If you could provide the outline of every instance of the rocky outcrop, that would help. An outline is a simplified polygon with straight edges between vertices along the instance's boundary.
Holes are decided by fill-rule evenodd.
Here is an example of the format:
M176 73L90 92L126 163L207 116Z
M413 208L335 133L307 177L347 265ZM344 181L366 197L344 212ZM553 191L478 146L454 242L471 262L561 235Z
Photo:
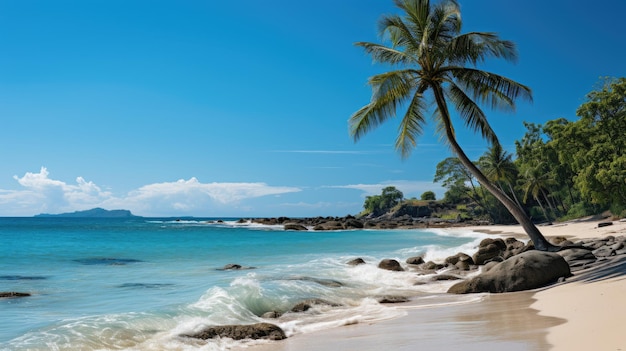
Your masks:
M498 293L519 291L539 288L555 282L559 279L571 276L570 267L563 257L555 253L532 250L512 257L496 265L486 272L472 278L456 284L451 287L447 292L459 294L485 292Z
M433 204L426 206L418 206L404 205L393 211L377 217L365 217L357 218L350 215L343 217L320 217L298 218L281 217L273 218L261 218L251 219L252 222L267 225L283 225L286 230L308 230L311 228L316 231L346 230L353 229L399 229L422 228L436 228L486 224L482 221L472 221L446 220L435 217L432 217L433 211L444 205L433 202Z
M225 338L230 338L235 340L252 339L282 340L287 338L283 330L279 327L273 324L267 323L256 323L258 324L244 325L232 325L214 326L208 327L197 333L181 335L181 336L186 337L206 340L218 337Z
M304 231L307 231L308 229L308 228L301 224L295 223L287 223L285 224L284 225L284 230Z

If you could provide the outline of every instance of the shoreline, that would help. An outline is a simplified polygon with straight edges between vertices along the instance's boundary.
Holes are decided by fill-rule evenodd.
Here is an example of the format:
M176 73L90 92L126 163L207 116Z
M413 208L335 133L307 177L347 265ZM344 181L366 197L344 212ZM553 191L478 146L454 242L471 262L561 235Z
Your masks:
M626 342L621 335L620 327L626 311L626 304L622 300L626 293L626 254L614 258L609 258L599 265L579 271L565 281L542 288L528 291L498 294L484 294L482 301L457 305L417 308L411 305L399 306L407 311L406 316L374 323L352 325L306 334L296 335L280 342L246 347L249 351L312 351L332 349L339 350L357 349L362 351L391 350L438 349L450 349L457 347L472 351L505 348L509 351L594 349L603 350L626 350ZM614 220L613 225L602 227L597 224L607 221L588 218L539 227L546 238L562 237L572 240L577 240L626 235L626 222ZM520 225L485 225L445 228L450 232L471 230L477 232L505 237L528 238Z

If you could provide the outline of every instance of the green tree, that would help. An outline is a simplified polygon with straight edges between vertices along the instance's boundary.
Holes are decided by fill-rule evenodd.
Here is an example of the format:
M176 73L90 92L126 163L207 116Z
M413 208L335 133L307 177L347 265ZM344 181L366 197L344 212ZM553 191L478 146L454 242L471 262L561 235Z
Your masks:
M428 201L432 201L436 200L436 196L434 192L432 191L427 191L421 194L421 200Z
M545 204L549 205L549 203L546 191L552 182L549 172L545 168L544 162L536 165L527 167L523 172L521 180L524 191L524 196L523 201L527 202L530 195L539 205L546 220L550 221L552 219L540 198L542 194Z
M388 211L395 206L400 203L404 196L402 192L397 189L393 186L389 186L382 189L381 195L367 196L364 203L364 208L367 213L370 213L376 216L380 215Z
M610 206L615 213L626 208L626 78L607 80L602 88L587 94L587 102L580 106L576 113L581 119L568 126L564 132L572 137L583 138L588 144L587 148L577 148L573 156L573 167L576 174L574 180L583 195L591 198L592 202L605 206Z
M502 186L504 183L508 188L509 193L515 201L518 206L522 209L522 205L519 201L513 188L513 184L516 182L518 170L512 160L512 154L510 154L503 149L500 144L493 144L485 154L481 156L478 162L482 171L492 182L498 186L503 193L507 193Z
M513 111L517 97L531 100L531 92L529 88L503 76L478 69L477 65L489 58L501 58L513 62L517 56L514 43L502 40L495 33L479 32L460 33L462 25L460 7L455 0L445 0L433 5L427 0L395 0L396 6L403 11L403 15L384 15L380 21L381 39L390 41L390 45L365 42L355 43L372 56L375 62L388 64L398 69L371 76L368 82L373 91L371 101L352 115L349 121L351 135L357 141L367 132L396 115L399 108L405 108L404 116L400 120L399 131L395 145L402 157L408 157L427 122L429 99L433 99L435 103L434 117L438 130L459 160L484 187L502 202L523 227L537 248L541 250L557 250L545 238L522 209L504 193L490 182L486 176L472 163L458 143L448 106L449 102L455 107L460 117L467 127L478 132L493 145L499 142L479 104L485 104L493 108Z

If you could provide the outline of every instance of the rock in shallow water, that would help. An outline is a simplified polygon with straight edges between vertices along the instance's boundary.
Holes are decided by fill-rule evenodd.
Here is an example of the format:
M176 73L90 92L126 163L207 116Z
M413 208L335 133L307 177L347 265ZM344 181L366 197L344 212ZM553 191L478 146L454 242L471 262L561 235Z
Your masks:
M27 297L32 295L30 293L14 292L0 292L0 298L8 298L23 297Z
M210 339L218 337L229 338L236 340L253 339L282 340L287 338L283 330L279 327L273 324L267 323L256 323L258 324L244 325L232 325L214 326L208 327L198 333L181 335L181 336L199 339Z
M384 259L379 263L378 268L379 268L392 271L404 271L400 264L397 260L391 259Z

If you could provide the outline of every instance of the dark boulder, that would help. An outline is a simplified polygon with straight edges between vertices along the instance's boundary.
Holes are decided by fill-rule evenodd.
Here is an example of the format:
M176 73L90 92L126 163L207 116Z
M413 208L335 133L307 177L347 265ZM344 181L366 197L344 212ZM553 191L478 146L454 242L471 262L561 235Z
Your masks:
M245 270L254 269L257 267L243 266L239 264L226 264L224 267L216 269L219 270Z
M486 238L481 241L478 251L473 255L473 260L475 264L480 265L484 264L490 260L496 257L501 255L507 248L507 244L500 238L493 239L491 238Z
M333 303L322 299L310 299L302 301L301 302L292 307L291 312L306 312L312 307L316 305L322 305L331 306L335 307L340 305L338 305Z
M472 257L466 254L462 253L457 253L456 255L447 257L444 262L447 264L451 265L455 265L459 262L464 262L468 264L469 265L473 265L474 263Z
M361 265L367 263L361 258L356 258L347 262L348 265L354 266Z
M431 281L445 281L458 280L463 279L459 276L450 274L435 274L431 279Z
M317 231L324 230L340 230L344 229L342 222L334 220L329 220L315 225L313 229Z
M591 250L580 248L571 248L559 251L556 253L560 255L571 265L576 261L583 260L591 260L595 261L596 257Z
M303 225L296 223L285 223L284 226L284 230L304 231L305 231L309 230Z
M7 298L26 297L31 296L31 294L30 293L16 292L0 292L0 298Z
M421 256L417 256L415 257L411 257L405 260L407 261L404 261L408 264L417 265L425 263L425 262Z
M379 268L392 271L404 271L400 264L397 260L391 259L384 259L378 264L378 268Z
M512 257L492 267L490 270L472 278L458 283L452 286L447 292L459 294L486 292L496 293L520 291L538 288L556 282L559 278L571 276L570 268L564 258L556 253L537 251L532 250Z
M352 218L350 218L345 221L344 226L347 229L360 229L364 228L364 223L359 220Z
M441 269L445 267L443 264L439 264L432 261L427 261L422 267L422 269L427 270L437 270Z
M256 323L258 324L244 325L234 325L214 326L208 327L198 333L182 335L183 337L187 337L206 340L218 337L229 338L236 340L253 339L282 340L287 338L283 330L279 327L273 324L267 323Z
M377 301L382 304L386 304L401 303L409 302L410 300L409 298L402 296L382 296L377 298Z

